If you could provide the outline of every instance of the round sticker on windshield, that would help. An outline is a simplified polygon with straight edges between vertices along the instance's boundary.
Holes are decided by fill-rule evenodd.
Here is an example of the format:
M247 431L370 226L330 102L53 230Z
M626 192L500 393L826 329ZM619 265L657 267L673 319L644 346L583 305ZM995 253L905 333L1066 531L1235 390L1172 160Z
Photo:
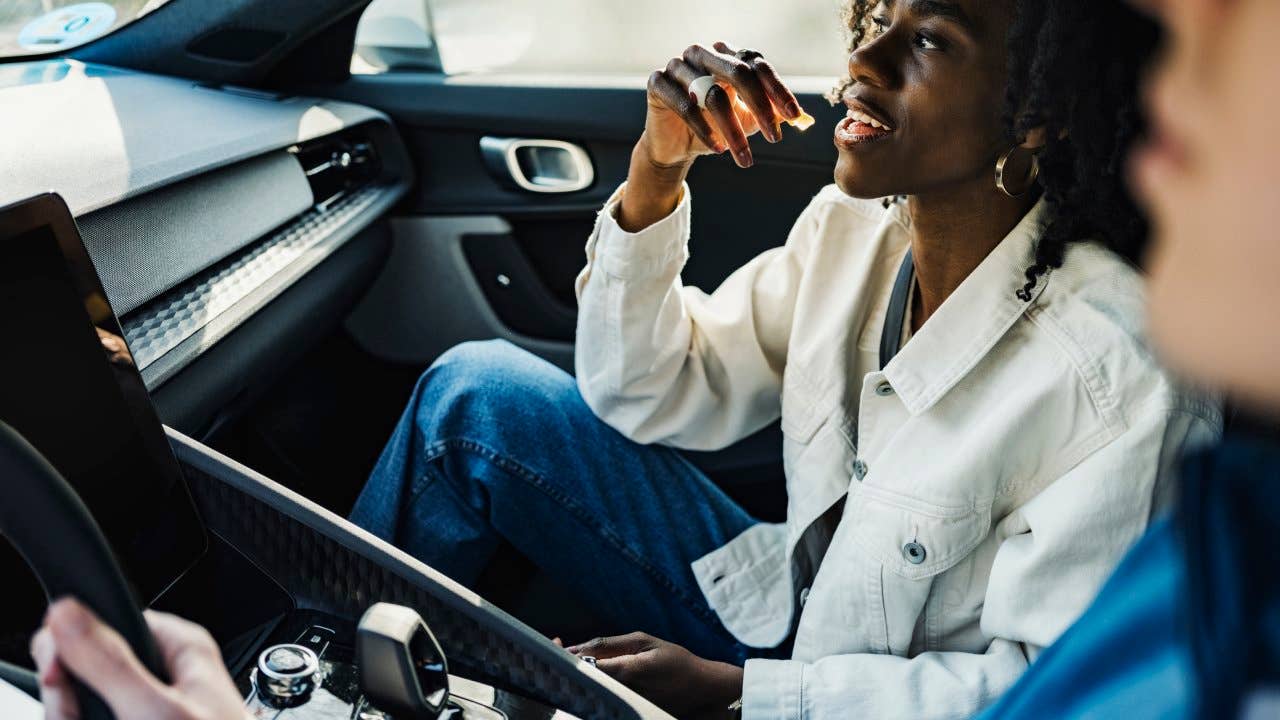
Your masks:
M115 7L103 2L91 2L67 6L45 14L27 24L19 34L18 43L23 49L39 52L49 52L82 44L106 34L115 24L117 13Z

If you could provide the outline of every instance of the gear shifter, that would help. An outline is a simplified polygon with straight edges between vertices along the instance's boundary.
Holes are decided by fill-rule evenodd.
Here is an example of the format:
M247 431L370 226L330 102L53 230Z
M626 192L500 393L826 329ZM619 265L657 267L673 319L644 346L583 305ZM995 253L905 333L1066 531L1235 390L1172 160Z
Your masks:
M357 664L360 670L361 689L373 704L399 720L435 720L442 717L449 705L449 679L445 657L436 640L418 613L410 608L387 603L378 603L369 608L359 622L356 641Z

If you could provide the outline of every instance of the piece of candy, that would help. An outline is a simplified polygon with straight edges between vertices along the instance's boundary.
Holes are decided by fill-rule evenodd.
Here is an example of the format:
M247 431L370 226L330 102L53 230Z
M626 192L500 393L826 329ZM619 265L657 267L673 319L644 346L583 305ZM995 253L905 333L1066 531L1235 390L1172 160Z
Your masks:
M816 122L815 118L802 110L800 116L794 119L787 120L788 124L794 127L801 132L805 131L812 127Z

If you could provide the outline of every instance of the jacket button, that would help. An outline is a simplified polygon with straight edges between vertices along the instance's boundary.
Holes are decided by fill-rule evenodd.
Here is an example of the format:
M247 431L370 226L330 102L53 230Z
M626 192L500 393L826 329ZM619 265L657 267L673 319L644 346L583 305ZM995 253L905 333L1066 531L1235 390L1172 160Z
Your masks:
M860 459L859 459L854 462L853 469L856 479L862 481L868 473L869 469L866 463Z
M923 545L917 542L913 541L906 544L903 548L903 554L910 563L917 565L921 564L925 561L927 553Z
M876 388L875 392L878 396L885 397L893 395L895 391L891 384L886 381L880 383Z
M800 591L799 596L799 605L803 608L807 602L810 594L810 587L805 587Z

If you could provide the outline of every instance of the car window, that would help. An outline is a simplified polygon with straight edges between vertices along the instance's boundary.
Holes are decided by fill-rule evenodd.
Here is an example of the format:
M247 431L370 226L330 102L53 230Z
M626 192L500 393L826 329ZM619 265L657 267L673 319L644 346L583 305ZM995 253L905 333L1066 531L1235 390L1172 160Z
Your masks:
M0 4L0 57L30 56L60 52L83 44L112 32L166 3L169 0L110 0L103 2L81 2L77 0L3 0Z
M720 40L763 51L784 75L837 76L845 64L846 51L838 20L843 0L672 0L374 0L360 21L352 72L373 73L399 69L432 69L454 74L484 73L622 75L647 74L694 42L708 44Z

